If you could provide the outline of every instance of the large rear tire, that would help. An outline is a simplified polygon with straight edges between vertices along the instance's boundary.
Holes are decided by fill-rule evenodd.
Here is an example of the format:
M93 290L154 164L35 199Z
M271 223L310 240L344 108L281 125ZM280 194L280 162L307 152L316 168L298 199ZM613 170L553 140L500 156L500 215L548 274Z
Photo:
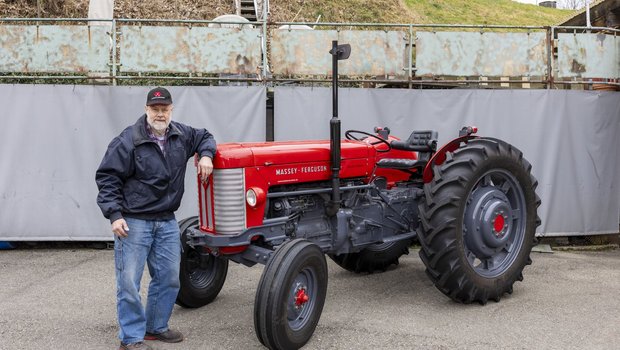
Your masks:
M176 304L188 308L197 308L208 304L216 298L222 288L226 278L228 266L228 260L226 259L209 255L208 256L200 254L199 250L187 245L187 232L190 227L195 227L199 224L197 217L190 217L179 222L181 237L181 242L183 249L181 257L180 270L180 289L176 300Z
M426 267L426 272L437 288L455 301L465 303L478 302L484 305L489 299L497 301L506 293L512 293L514 282L523 280L522 272L525 266L531 264L530 254L535 238L535 228L541 223L536 213L541 201L535 193L537 182L531 174L531 167L518 149L503 141L489 138L472 139L464 146L449 154L443 164L433 166L434 179L424 185L425 199L419 204L420 222L418 230L421 245L420 256Z
M317 325L322 312L326 296L328 273L324 255L318 246L304 239L295 239L285 243L277 249L265 267L258 286L255 299L254 316L255 331L260 342L269 349L299 349L310 339Z
M329 255L334 262L346 270L357 273L372 273L376 271L384 272L390 265L398 265L400 256L410 253L408 248L411 244L411 240L403 240L394 242L375 244L363 249L360 252L335 255Z

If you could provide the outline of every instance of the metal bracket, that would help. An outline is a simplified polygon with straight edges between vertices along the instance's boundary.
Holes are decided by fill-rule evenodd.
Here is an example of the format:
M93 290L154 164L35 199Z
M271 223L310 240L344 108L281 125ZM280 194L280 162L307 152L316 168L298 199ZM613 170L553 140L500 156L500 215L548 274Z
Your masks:
M231 257L231 260L241 263L247 266L252 266L258 263L265 265L269 260L274 252L273 250L272 250L254 245L250 245L247 250L243 252L240 256L235 257Z

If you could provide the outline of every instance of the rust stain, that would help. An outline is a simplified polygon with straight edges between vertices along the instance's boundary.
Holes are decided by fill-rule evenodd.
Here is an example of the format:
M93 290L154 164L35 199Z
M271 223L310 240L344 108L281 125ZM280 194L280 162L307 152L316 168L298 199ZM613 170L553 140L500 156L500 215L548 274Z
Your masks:
M191 59L191 49L188 41L189 33L187 29L183 27L183 30L178 30L176 38L177 45L175 49L173 49L178 57L182 59L186 58L188 60L186 69L192 72L196 72L196 67Z
M70 44L59 45L59 51L60 57L57 57L58 62L53 62L56 66L62 70L63 68L68 69L74 69L80 72L86 71L87 68L79 64L78 53L77 49Z
M483 64L483 61L480 53L478 52L474 61L475 68L476 67L482 67L483 76L484 75L488 75L491 71L491 67L489 67Z
M292 56L286 55L287 57L283 58L286 60L285 74L295 74L293 73L307 74L309 70L306 63L304 56L306 54L306 50L302 45L296 44L293 48ZM308 45L308 47L314 47L314 45Z
M239 54L238 54L235 61L236 61L238 71L241 73L248 73L252 71L252 64L251 60L246 57Z
M575 59L573 59L572 62L570 71L574 73L583 73L587 70L586 69L585 65L580 63Z

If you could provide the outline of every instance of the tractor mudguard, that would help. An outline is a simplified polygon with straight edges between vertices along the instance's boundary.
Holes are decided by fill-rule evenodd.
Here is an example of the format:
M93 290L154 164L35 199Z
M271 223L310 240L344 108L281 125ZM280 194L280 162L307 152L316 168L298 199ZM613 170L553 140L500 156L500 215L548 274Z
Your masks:
M433 173L432 168L435 165L439 165L443 163L446 159L446 152L452 152L459 148L462 142L466 143L470 140L480 137L473 135L477 132L477 128L472 126L467 127L463 127L459 133L459 137L456 138L444 145L436 152L433 155L427 163L423 171L423 179L424 183L428 183L432 181L433 177Z

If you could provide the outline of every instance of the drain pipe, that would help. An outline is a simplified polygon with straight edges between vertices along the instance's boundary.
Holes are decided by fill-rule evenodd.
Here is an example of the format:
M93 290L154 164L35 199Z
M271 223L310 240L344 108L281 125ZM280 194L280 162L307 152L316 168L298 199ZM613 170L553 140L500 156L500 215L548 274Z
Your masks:
M590 0L586 0L586 24L589 29L591 26L590 9Z

